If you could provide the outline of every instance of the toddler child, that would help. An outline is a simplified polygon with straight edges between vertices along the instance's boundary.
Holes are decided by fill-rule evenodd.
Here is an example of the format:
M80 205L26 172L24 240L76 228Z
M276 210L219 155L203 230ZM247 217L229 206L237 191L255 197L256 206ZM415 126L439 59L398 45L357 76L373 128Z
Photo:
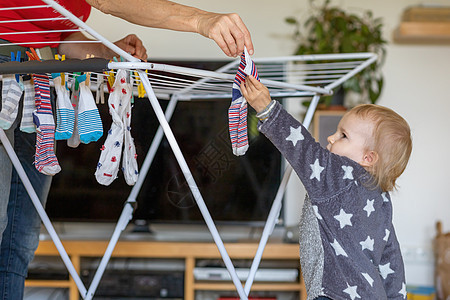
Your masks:
M241 84L242 94L251 106L255 109L260 120L259 129L279 150L295 170L307 190L300 226L300 261L307 292L307 299L352 299L406 299L404 265L392 222L392 205L388 192L396 188L396 180L403 172L407 164L412 148L410 129L406 121L394 111L384 107L370 104L357 106L346 113L341 120L335 133L329 137L327 149L322 148L314 139L303 125L286 112L279 103L271 99L268 89L252 76L247 76L245 84Z

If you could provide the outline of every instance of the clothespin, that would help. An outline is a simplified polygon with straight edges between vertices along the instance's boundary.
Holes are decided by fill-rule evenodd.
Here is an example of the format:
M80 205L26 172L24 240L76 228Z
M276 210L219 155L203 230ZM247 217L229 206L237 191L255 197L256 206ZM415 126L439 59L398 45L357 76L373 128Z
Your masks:
M102 74L98 74L97 79L97 83L96 100L96 104L103 104L105 103L104 90L104 77Z
M90 87L88 86L90 86L90 82L91 72L87 72L86 75L86 86ZM86 57L87 58L85 59L94 58L94 55L92 54L87 54Z
M108 76L107 79L108 86L109 90L111 90L114 84L115 80L114 71L112 70L108 72L106 72Z
M144 98L146 92L142 82L140 78L138 73L135 70L134 73L136 78L136 82L138 94L139 99L140 98ZM146 73L149 71L145 70Z
M113 58L114 62L119 62L120 59L120 62L125 62L125 61L124 57L121 56L118 58L114 56ZM128 73L127 71L127 75L126 79L128 83L130 82L131 70Z
M65 84L65 80L64 73L60 73L61 81L61 85L64 86ZM59 61L60 59L59 55L57 54L55 54L54 58ZM54 76L52 72L52 76L54 79L57 75L56 74L56 72Z
M82 76L81 74L83 73L80 72L74 72L74 89L76 92L79 88L79 80L78 82L77 77Z
M66 85L65 78L65 73L60 73L61 75L61 85L65 86ZM57 54L55 54L55 60L59 60L64 61L65 59L65 55L62 55L61 57Z
M28 51L26 51L26 53L29 58L29 60L36 60L41 61L40 57L39 57L34 48L30 48L31 53Z
M20 62L21 56L21 51L18 51L16 57L14 53L15 52L11 52L11 61L15 61ZM19 74L15 74L16 81L20 84L20 81Z

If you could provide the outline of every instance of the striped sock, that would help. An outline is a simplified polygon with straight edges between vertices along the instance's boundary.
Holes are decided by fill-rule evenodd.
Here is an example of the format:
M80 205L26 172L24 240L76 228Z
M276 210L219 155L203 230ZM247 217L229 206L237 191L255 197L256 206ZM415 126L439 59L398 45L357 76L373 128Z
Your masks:
M0 113L0 128L5 130L9 129L14 122L17 116L19 103L23 91L19 84L16 80L15 75L3 75L2 100L2 105Z
M35 92L37 96L36 99L36 110L33 115L33 119L36 126L36 143L35 166L38 171L44 174L53 176L61 170L57 159L54 152L54 139L55 127L50 99L50 88L48 76L44 74L34 74Z
M256 68L246 49L244 49L244 52L241 56L241 61L233 84L232 95L232 101L228 112L229 118L229 130L233 153L234 155L239 156L244 155L248 148L247 121L247 116L248 110L247 103L240 90L240 86L242 82L245 82L245 77L248 75L252 75L259 80Z
M20 131L27 133L32 133L36 132L35 124L33 122L33 112L35 109L35 87L30 75L23 76L24 90L24 95L23 106L22 117L20 127Z
M78 119L78 128L81 142L86 144L90 142L97 141L103 134L103 128L100 116L92 94L89 88L86 84L86 75L76 77L79 84L80 92L79 96Z
M70 100L69 90L62 83L61 73L52 73L53 81L57 97L56 101L57 107L56 106L57 122L55 136L55 140L65 140L69 139L72 135L74 127L74 118L75 120L74 110L72 104Z

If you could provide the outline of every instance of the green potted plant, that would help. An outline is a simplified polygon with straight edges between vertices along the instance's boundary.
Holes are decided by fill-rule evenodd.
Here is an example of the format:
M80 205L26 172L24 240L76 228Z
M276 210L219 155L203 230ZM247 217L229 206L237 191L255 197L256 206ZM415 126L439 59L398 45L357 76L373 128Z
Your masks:
M286 18L286 22L296 27L294 34L294 38L299 42L295 55L364 52L372 52L378 55L378 61L344 83L340 89L334 93L338 95L346 94L350 92L357 96L356 103L375 103L380 96L383 86L383 76L381 72L381 67L384 61L386 49L385 48L386 41L382 38L382 30L383 24L381 18L374 18L373 13L369 10L365 11L361 16L347 12L338 7L332 7L329 0L324 0L322 4L317 5L316 0L310 0L312 11L311 16L301 23L296 17L290 17ZM323 102L328 106L336 97L330 96L328 97L323 97Z

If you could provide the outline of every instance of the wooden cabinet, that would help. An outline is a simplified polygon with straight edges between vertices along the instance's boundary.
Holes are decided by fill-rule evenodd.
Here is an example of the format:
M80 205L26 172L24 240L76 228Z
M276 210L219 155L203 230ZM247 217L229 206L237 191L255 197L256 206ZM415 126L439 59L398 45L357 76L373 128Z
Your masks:
M234 291L235 287L232 282L196 282L193 273L197 261L203 259L221 259L220 253L214 243L161 242L131 241L120 241L116 246L112 256L114 258L122 257L133 258L183 259L185 264L184 292L186 300L194 300L196 291ZM82 258L102 257L107 245L107 241L64 241L63 244L75 267L79 274L81 269L80 263ZM299 244L292 244L272 243L267 245L261 261L272 260L278 261L299 259ZM274 282L254 282L251 291L294 291L299 293L299 299L306 299L306 293L300 270L299 268L299 277L297 282L288 282L284 283ZM76 300L80 299L78 290L72 278L68 280L26 280L26 286L43 287L69 288L70 300ZM231 259L245 259L252 260L259 244L253 243L229 243L224 245ZM52 241L41 241L36 252L36 256L57 256L58 252Z
M402 19L398 27L394 32L393 36L395 43L412 44L450 44L450 6L428 6L422 5L409 7L403 12Z

